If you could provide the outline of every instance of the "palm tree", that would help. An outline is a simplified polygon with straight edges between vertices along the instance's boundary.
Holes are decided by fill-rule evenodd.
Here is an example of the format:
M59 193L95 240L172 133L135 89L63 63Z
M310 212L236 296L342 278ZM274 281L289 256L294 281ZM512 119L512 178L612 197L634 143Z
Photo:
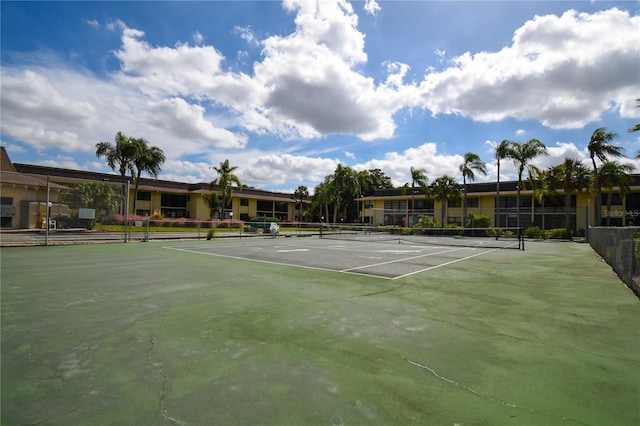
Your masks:
M635 132L640 131L640 123L638 123L627 130L630 132ZM640 149L638 152L637 150L635 157L636 159L640 159ZM640 98L639 98L637 99L636 100L637 106L635 107L640 108Z
M337 218L338 209L343 210L353 203L354 198L358 195L358 188L357 173L350 167L339 164L333 174L329 177L333 183L334 213L333 218L335 222Z
M601 211L602 207L601 192L601 184L596 159L602 162L607 161L609 157L618 157L623 156L624 149L610 143L619 135L613 132L609 132L604 128L597 128L592 135L588 147L593 166L594 189L596 193L595 204L595 222L598 227L601 222Z
M564 197L564 222L569 236L572 231L570 220L570 211L572 194L576 192L587 191L590 189L592 182L592 177L591 173L586 166L576 159L566 158L564 162L558 165L550 167L546 175L546 184L552 192L557 193L558 190L562 190Z
M294 192L294 197L296 201L296 202L299 206L298 213L298 221L301 221L302 211L302 204L304 200L304 199L308 198L309 194L308 188L307 187L303 185L299 185L297 189Z
M147 141L143 138L139 138L137 139L131 139L131 142L135 148L135 153L133 163L136 173L135 179L134 202L133 212L136 212L138 190L140 178L144 171L156 179L161 170L161 166L165 161L166 158L162 149L155 146L149 146Z
M372 195L376 189L389 189L393 188L393 183L390 177L385 174L381 169L375 168L368 170L371 182L370 194L367 195Z
M524 184L522 176L526 168L530 176L535 167L529 163L535 158L542 155L548 155L546 147L542 142L534 138L524 143L516 142L511 142L508 152L508 157L511 158L518 169L517 201L517 228L520 228L520 194Z
M411 177L412 202L411 215L411 220L416 219L414 218L415 206L415 190L416 184L421 188L422 188L425 193L424 188L427 186L428 180L425 169L410 167ZM408 221L407 225L411 227L413 223L409 223L412 221Z
M312 202L312 210L318 211L320 217L326 217L328 221L329 208L329 204L331 200L332 186L332 182L328 179L329 177L328 175L325 179L325 181L317 185L314 189L314 194ZM325 210L325 214L323 215L323 207Z
M626 164L621 164L615 161L605 161L600 168L600 181L602 186L608 190L607 199L607 222L607 226L610 226L611 215L610 215L612 200L613 190L616 186L619 189L621 199L630 192L630 186L632 182L632 178L628 175L635 169L632 165Z
M217 185L222 196L222 209L230 207L233 194L232 184L235 183L238 188L242 187L240 180L233 172L239 167L235 166L230 166L228 158L224 161L220 163L219 167L213 167L213 168L219 176L210 183L210 189L213 189Z
M446 175L433 180L435 181L429 186L429 191L435 198L441 202L441 226L444 227L445 225L446 208L448 200L458 200L460 197L461 187L455 180L453 177Z
M135 156L136 150L132 140L121 132L117 132L114 145L109 142L98 142L96 145L96 156L105 158L108 166L114 171L118 169L123 182L121 193L123 197L128 197L129 194L126 194L126 174L129 170L133 177L133 163Z
M496 146L495 151L495 155L497 163L497 175L496 198L496 225L498 228L501 224L500 219L500 160L508 158L511 142L508 140L504 140Z
M458 167L463 177L463 216L462 225L466 227L467 213L467 177L471 182L475 181L475 172L479 172L486 176L487 172L486 164L483 162L477 154L470 152L465 153L463 163Z

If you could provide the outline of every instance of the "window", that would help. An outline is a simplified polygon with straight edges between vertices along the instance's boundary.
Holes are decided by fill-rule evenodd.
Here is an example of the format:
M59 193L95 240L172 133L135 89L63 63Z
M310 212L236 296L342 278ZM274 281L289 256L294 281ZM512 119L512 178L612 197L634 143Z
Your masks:
M462 207L462 199L460 198L458 199L449 199L448 202L448 207L453 208L457 208Z
M468 197L467 200L467 204L466 202L467 207L476 208L480 207L479 206L479 198L473 197Z
M187 210L187 206L188 198L186 195L174 194L161 194L161 210L162 214L166 217L170 217L174 218L179 217L189 217L189 213Z
M626 206L627 210L640 210L640 193L634 193L626 196Z
M257 200L257 210L260 211L265 211L272 212L273 210L273 201Z
M460 226L462 226L462 217L448 217L447 222L449 224L454 224Z
M434 208L434 200L432 199L426 199L422 198L420 199L415 199L414 208L416 210L433 210ZM409 204L411 205L411 201Z
M137 195L137 200L144 201L150 201L151 199L151 192L145 191L139 191Z
M278 212L288 212L288 203L286 202L276 202L275 205L275 211Z
M249 200L246 198L241 198L240 201L240 206L248 207L249 205Z
M611 205L622 205L622 201L619 193L615 192L617 193L612 193L612 198ZM604 192L601 194L601 198L602 206L604 206L608 205L608 198L609 194L608 192Z
M400 210L405 211L407 207L407 203L406 200L389 200L384 202L384 209L387 210Z

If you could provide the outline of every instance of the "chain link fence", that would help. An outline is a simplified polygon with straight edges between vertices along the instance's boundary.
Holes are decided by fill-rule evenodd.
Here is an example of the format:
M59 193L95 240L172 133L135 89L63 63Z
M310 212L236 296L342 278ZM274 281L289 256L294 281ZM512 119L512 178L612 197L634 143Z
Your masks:
M640 298L640 227L590 227L588 239L591 246L612 268L619 276L626 285Z

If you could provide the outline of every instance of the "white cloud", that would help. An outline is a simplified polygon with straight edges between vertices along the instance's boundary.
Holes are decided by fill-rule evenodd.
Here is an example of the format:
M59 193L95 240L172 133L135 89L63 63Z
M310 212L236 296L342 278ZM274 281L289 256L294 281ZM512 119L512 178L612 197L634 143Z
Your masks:
M520 119L534 119L551 128L579 128L599 118L600 114L612 108L620 108L621 114L637 114L631 106L640 89L638 77L640 71L638 34L640 16L629 17L628 12L612 9L591 14L568 11L561 16L538 16L527 22L515 32L512 45L497 52L466 53L453 59L454 66L440 72L429 73L419 87L423 98L417 103L437 114L462 114L478 121L497 121L509 117Z
M324 158L315 158L303 156L269 154L253 158L243 170L241 179L247 181L247 183L255 183L268 181L276 185L281 185L287 182L298 182L303 185L316 185L322 181L326 175L332 174L340 161Z
M251 47L255 47L259 46L260 42L256 37L253 32L250 26L241 27L237 25L234 29L234 33L238 34L240 38L246 41Z
M218 128L211 122L204 117L205 109L198 105L191 105L181 98L171 98L148 104L147 115L150 123L159 128L165 130L182 139L207 143L213 147L242 148L246 145L247 139L246 135L237 135L223 128ZM202 150L202 145L198 144L196 150ZM180 148L185 148L183 143Z
M222 71L220 67L224 57L211 46L190 46L186 44L177 44L175 48L165 47L152 47L143 40L144 32L134 29L124 28L122 38L122 48L114 53L121 64L122 73L120 77L122 81L131 84L151 96L160 96L164 94L189 96L201 94L203 89L211 86L210 82L212 78Z
M378 3L374 0L365 0L364 10L368 13L367 14L373 15L377 15L377 14L381 9Z
M285 0L285 7L297 12L295 32L286 37L273 36L263 41L265 59L254 67L255 79L263 87L270 88L262 102L266 109L265 116L273 128L269 129L279 134L308 138L337 133L358 135L363 141L391 137L395 129L393 114L402 107L401 92L384 85L376 87L373 80L357 72L353 67L368 60L364 48L364 35L357 30L357 18L348 2L313 2ZM398 83L403 75L401 69L397 76L391 78L390 82Z
M197 45L201 45L204 41L204 36L198 31L196 31L193 35L192 37L195 44Z

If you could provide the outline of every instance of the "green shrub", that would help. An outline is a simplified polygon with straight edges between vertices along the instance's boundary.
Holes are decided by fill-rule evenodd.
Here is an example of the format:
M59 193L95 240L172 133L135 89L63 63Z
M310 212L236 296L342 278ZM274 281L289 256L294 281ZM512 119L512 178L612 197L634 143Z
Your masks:
M207 233L206 239L209 240L211 240L215 234L215 232L216 228L214 226L212 229L211 227Z
M434 219L430 216L426 215L427 216L422 216L419 220L414 226L416 228L436 228L440 227L440 223L436 220Z
M491 217L487 215L477 215L472 212L468 214L469 221L465 227L482 228L487 228L491 226Z
M531 226L524 230L524 236L527 238L543 238L544 236L544 232L537 226Z
M553 228L555 229L546 230L545 233L545 238L550 239L571 239L572 237L572 232L570 229L564 228Z

